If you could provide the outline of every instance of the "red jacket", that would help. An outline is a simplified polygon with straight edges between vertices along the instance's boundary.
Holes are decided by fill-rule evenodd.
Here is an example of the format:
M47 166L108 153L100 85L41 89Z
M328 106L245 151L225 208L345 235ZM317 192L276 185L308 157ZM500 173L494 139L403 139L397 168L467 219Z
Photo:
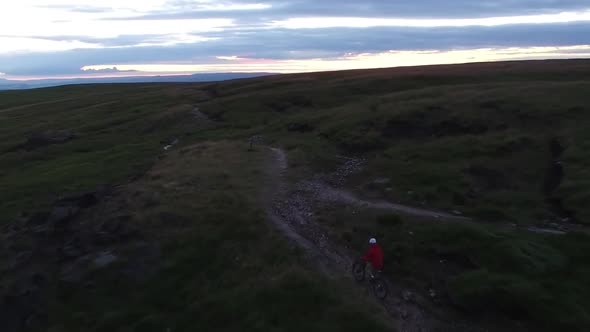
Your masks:
M376 244L372 244L369 249L365 256L361 257L363 261L370 262L374 268L378 270L382 270L383 268L383 252L381 248Z

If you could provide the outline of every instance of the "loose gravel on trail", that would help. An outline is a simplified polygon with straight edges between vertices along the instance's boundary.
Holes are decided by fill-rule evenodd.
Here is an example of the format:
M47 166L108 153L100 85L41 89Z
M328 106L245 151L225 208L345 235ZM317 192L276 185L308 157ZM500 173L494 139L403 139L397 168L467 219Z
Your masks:
M342 185L347 177L361 170L365 161L354 159L349 159L332 174L315 176L312 180L302 181L291 187L284 181L284 176L288 168L288 159L286 154L283 150L271 148L273 155L273 161L269 168L274 188L269 194L270 200L268 211L269 218L278 230L287 238L302 249L313 264L321 271L329 276L344 275L348 274L353 263L358 254L339 246L328 237L326 230L314 220L314 205L323 202L337 201L351 204L355 203L352 195L342 190L338 190L327 184ZM423 303L424 299L419 295L399 287L394 283L388 281L390 295L382 304L395 320L399 331L415 332L422 331L432 331L434 326L440 325L437 321L428 317L419 303ZM404 298L403 294L412 294Z

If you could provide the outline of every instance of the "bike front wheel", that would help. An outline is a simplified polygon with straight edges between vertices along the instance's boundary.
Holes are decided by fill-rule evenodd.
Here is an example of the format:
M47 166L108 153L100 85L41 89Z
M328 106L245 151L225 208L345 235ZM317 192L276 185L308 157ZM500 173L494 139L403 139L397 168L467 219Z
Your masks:
M358 261L353 264L352 268L352 272L354 279L358 282L364 281L365 277L366 263L361 261Z
M382 300L386 298L388 294L388 289L386 283L382 280L378 278L376 278L372 281L372 285L374 293L376 297Z

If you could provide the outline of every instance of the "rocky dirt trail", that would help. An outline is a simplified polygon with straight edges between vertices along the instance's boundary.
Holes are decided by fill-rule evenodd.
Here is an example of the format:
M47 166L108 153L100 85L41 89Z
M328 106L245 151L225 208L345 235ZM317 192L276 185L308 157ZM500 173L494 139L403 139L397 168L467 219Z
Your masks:
M361 199L357 197L352 193L348 191L332 187L327 184L320 181L310 182L312 181L304 183L309 189L317 192L321 200L330 202L341 203L364 208L380 210L387 210L413 216L441 219L452 221L471 221L471 219L466 217L458 216L447 213L411 207L384 201L370 201Z
M314 220L314 205L321 201L328 202L336 201L349 204L381 209L387 209L428 216L433 216L435 212L404 207L393 204L379 203L373 203L357 199L354 195L343 190L333 188L321 181L320 177L312 180L303 181L290 186L284 178L288 168L288 156L282 149L270 148L273 154L272 162L268 170L273 188L268 193L267 211L269 219L278 230L287 238L302 249L312 263L329 276L350 276L352 263L358 258L359 254L338 245L329 238L325 229ZM428 300L417 292L403 288L388 279L389 296L381 304L395 320L398 330L402 332L435 331L443 327L442 331L456 330L447 323L426 313L426 304ZM481 331L477 329L467 329L471 331ZM455 217L449 215L445 217Z
M267 170L271 184L267 190L266 201L268 218L277 229L295 245L301 248L309 260L321 271L331 277L351 276L351 266L360 254L340 245L328 236L329 232L315 219L317 210L332 209L341 204L367 209L386 210L398 213L422 217L433 222L477 222L467 217L431 210L411 207L383 201L371 201L358 198L355 194L342 188L347 177L362 170L364 164L362 160L343 158L344 164L331 174L318 174L309 179L292 184L285 178L289 169L288 156L284 150L270 147L272 158ZM455 331L468 332L484 332L513 330L522 331L521 327L508 325L504 322L497 322L494 318L481 320L467 315L448 304L435 303L427 290L415 289L392 280L385 279L389 290L388 298L380 302L393 319L398 331L403 332ZM559 235L567 232L531 227L521 229L525 231ZM497 228L516 227L506 223L496 223ZM355 282L350 277L351 285ZM368 283L364 283L365 287L369 288Z

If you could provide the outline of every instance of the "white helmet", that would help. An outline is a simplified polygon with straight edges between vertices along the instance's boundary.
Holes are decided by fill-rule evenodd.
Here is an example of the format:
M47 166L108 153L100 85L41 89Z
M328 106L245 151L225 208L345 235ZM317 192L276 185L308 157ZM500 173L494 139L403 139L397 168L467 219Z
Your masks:
M374 238L371 238L369 241L370 244L376 244L377 242L378 241Z

